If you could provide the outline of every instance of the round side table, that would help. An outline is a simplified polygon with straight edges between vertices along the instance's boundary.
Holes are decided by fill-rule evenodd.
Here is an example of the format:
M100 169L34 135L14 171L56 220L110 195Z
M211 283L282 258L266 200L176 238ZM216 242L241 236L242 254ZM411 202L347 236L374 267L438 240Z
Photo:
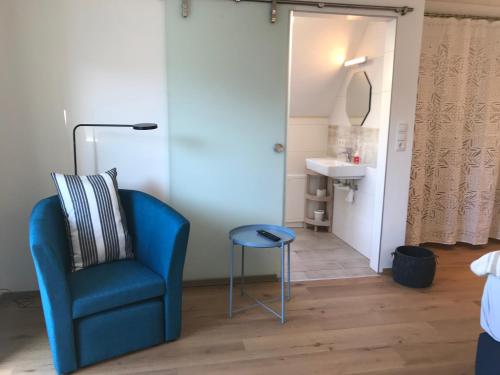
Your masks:
M231 319L233 314L251 308L259 306L274 314L280 320L282 324L285 323L285 299L290 300L291 295L290 272L290 244L295 240L296 236L293 230L285 227L274 225L247 225L238 227L230 231L229 235L230 243L230 269L229 302L228 315ZM245 269L245 248L263 249L264 248L280 248L281 264L281 297L263 301L253 297L246 292L244 287ZM255 304L237 309L233 311L234 267L234 252L235 246L241 246L242 253L241 262L241 295L244 295L254 300ZM280 237L280 241L273 241L257 233L258 230L264 230ZM279 313L265 303L281 300L281 313ZM285 245L287 248L287 294L285 294Z

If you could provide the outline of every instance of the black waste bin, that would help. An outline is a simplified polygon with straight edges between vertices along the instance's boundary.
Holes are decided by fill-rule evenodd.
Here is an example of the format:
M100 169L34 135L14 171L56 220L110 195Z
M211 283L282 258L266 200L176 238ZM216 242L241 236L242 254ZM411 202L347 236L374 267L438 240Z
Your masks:
M402 285L414 288L424 288L429 287L432 283L435 275L436 267L436 256L432 251L426 248L418 246L399 246L393 254L394 255L392 272L394 281Z

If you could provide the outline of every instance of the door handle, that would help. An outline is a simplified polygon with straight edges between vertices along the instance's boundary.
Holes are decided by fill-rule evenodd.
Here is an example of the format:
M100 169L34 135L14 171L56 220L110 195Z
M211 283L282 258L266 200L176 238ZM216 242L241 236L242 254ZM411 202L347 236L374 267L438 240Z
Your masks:
M285 149L284 145L280 143L276 143L274 146L274 151L277 153L283 153Z

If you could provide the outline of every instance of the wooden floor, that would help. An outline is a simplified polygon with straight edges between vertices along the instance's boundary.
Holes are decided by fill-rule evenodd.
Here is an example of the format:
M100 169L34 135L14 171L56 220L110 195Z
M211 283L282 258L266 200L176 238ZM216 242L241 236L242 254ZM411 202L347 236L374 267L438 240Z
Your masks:
M484 280L473 275L468 268L469 262L487 251L500 249L500 241L480 249L465 247L435 249L439 256L438 273L433 287L425 290L413 290L394 284L388 276L298 283L293 287L293 297L287 309L288 322L283 326L266 312L258 309L239 314L231 320L226 319L226 287L193 287L185 289L183 336L179 341L139 352L84 369L81 374L163 374L172 375L195 374L323 374L412 375L473 374L476 340L480 330L479 321L480 301ZM19 300L15 303L4 298L0 306L0 374L31 372L40 373L53 373L51 359L38 299ZM278 292L275 283L262 283L251 286L255 293L264 296Z

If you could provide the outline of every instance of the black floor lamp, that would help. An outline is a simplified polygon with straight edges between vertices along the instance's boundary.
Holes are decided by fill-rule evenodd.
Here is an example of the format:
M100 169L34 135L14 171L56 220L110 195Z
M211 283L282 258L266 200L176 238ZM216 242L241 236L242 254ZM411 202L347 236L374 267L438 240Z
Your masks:
M76 130L80 127L124 127L131 128L135 130L152 130L158 128L157 124L153 123L140 123L136 124L79 124L73 128L73 142L74 170L74 174L77 175L77 162L76 141Z

